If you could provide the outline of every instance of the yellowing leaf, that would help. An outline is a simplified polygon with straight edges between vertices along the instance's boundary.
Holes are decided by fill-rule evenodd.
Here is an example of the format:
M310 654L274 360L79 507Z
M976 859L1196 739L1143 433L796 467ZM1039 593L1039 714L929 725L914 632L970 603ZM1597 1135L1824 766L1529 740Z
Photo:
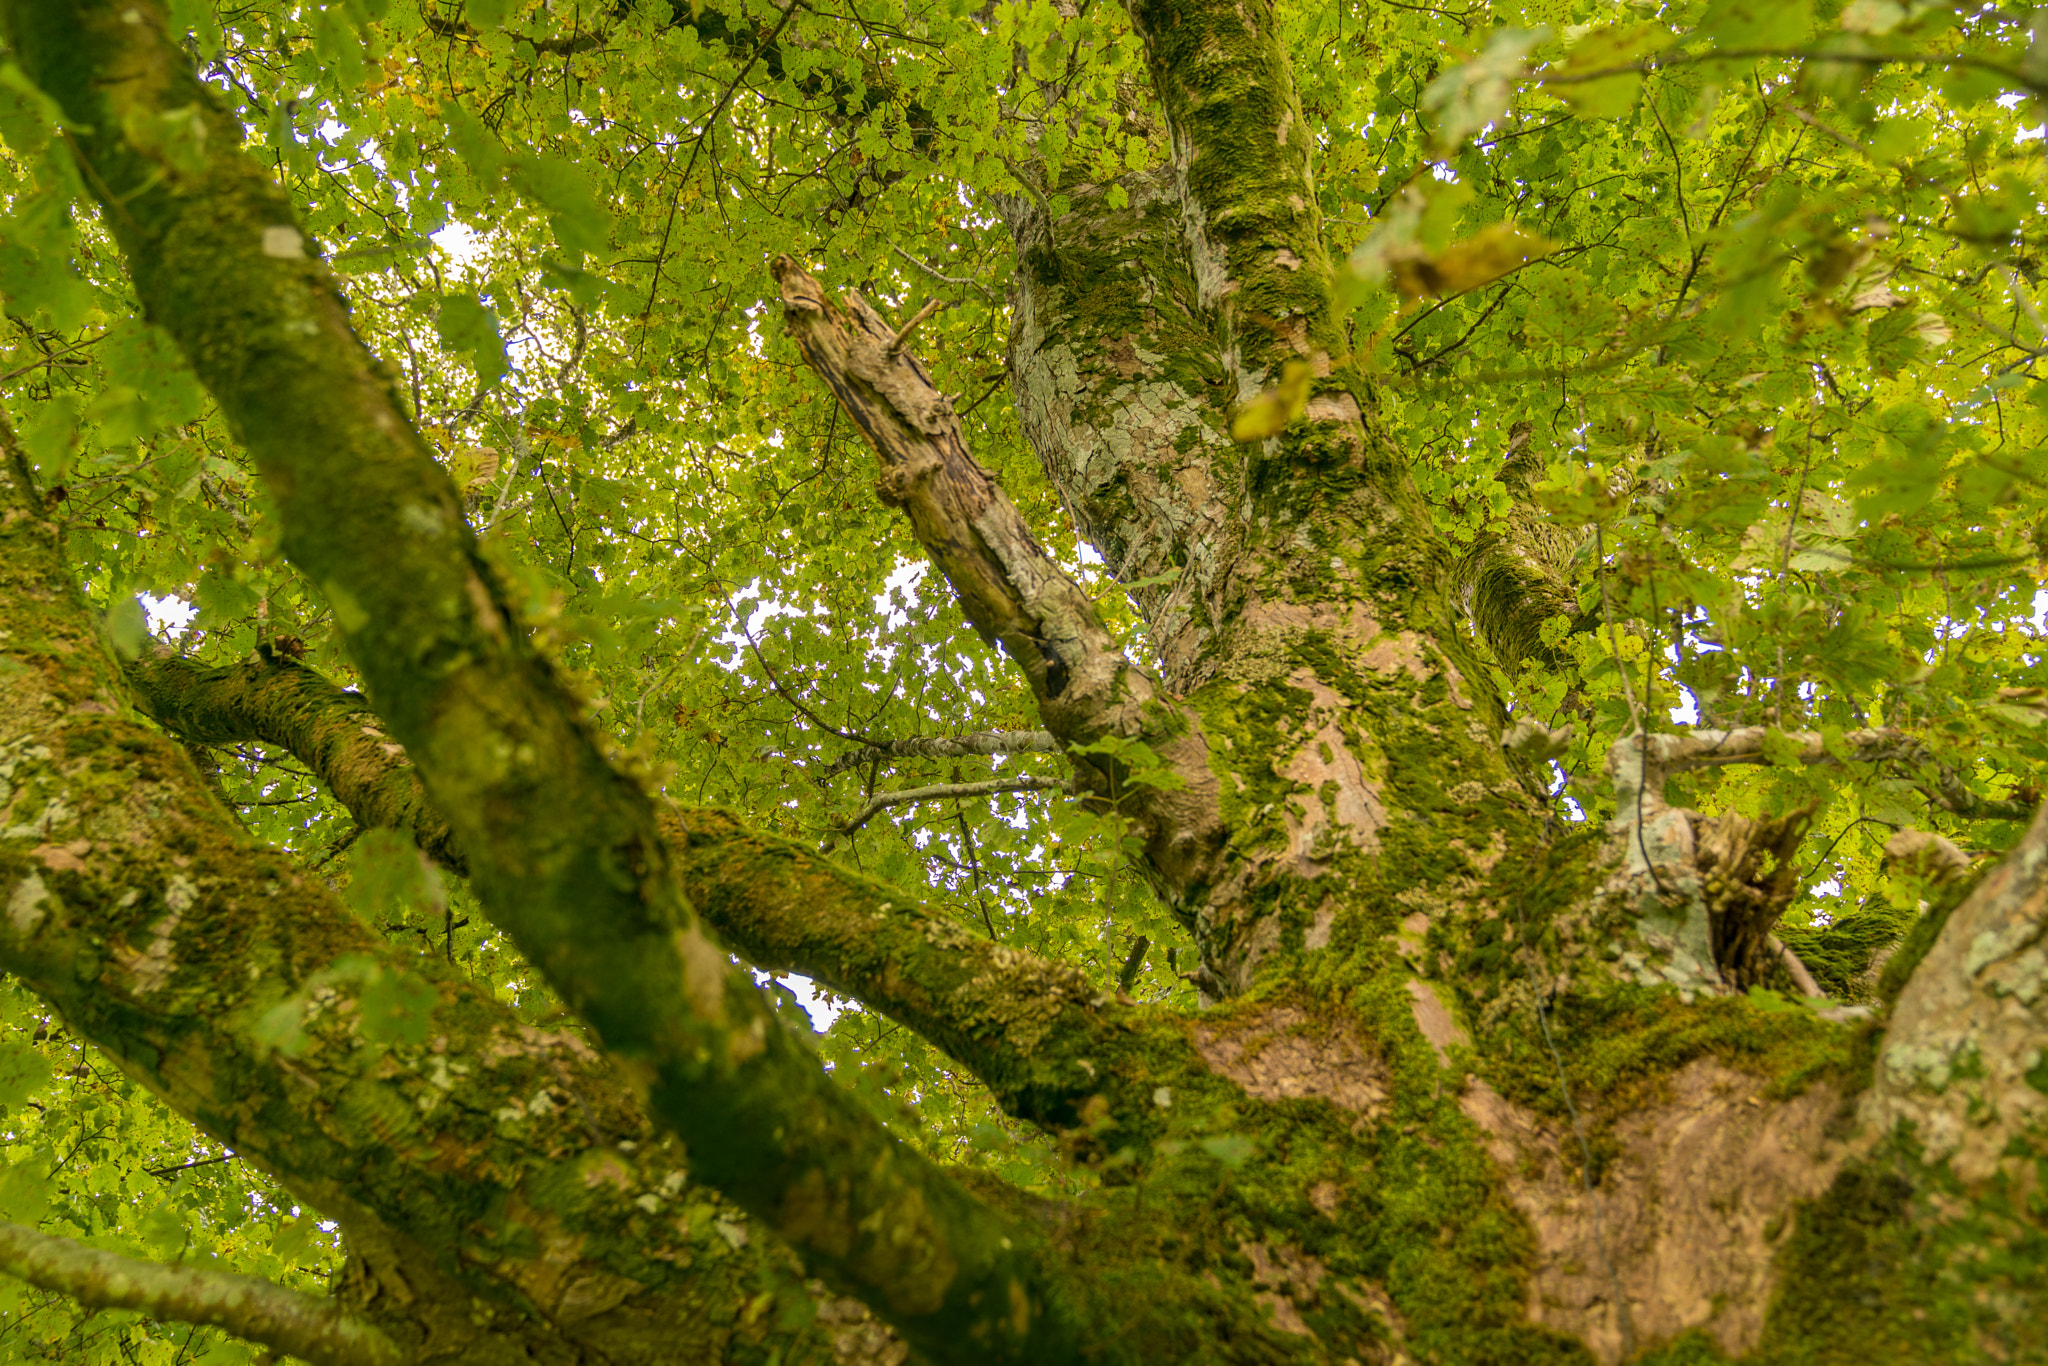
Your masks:
M1239 442L1259 441L1277 435L1305 409L1311 387L1312 371L1307 361L1291 360L1284 365L1281 384L1265 391L1245 404L1232 420L1232 436Z
M465 490L481 484L487 484L497 477L501 467L500 454L494 447L473 445L459 448L449 457L449 471L456 485Z
M1447 297L1484 285L1554 250L1554 244L1539 236L1527 233L1512 223L1496 223L1432 256L1418 248L1394 255L1391 263L1397 289L1405 299Z

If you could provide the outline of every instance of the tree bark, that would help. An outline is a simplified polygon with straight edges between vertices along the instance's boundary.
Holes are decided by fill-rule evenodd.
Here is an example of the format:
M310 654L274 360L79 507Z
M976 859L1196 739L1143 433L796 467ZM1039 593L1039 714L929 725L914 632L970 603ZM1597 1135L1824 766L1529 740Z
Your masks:
M357 1255L346 1299L421 1358L635 1363L703 1357L1241 1362L2024 1361L2048 1357L2043 1218L2048 822L1966 896L1944 896L1853 1009L1788 999L1808 987L1775 937L1799 818L1706 817L1669 804L1661 779L1687 762L1843 760L1821 737L1628 735L1609 754L1613 824L1571 827L1516 777L1484 648L1511 670L1575 604L1531 509L1511 540L1459 557L1437 533L1342 331L1302 114L1270 4L1133 0L1157 102L1158 165L1107 185L1005 207L1018 252L1011 375L1026 430L1086 537L1136 592L1158 650L1156 677L1122 650L974 456L904 331L780 260L780 293L799 349L879 453L883 483L981 631L1009 653L1088 799L1132 822L1150 879L1196 938L1206 1011L1140 1010L1059 967L967 935L911 897L713 811L665 811L611 767L505 606L442 475L361 347L321 266L258 250L290 217L185 68L152 5L6 5L18 60L62 103L139 290L228 410L280 500L288 553L329 593L376 709L278 660L209 671L150 660L121 675L101 645L18 458L0 512L0 723L0 959L156 1093L343 1222ZM531 1030L467 985L393 954L300 871L242 839L177 747L129 713L129 689L162 728L184 739L257 737L292 749L365 824L404 829L474 887L591 1029ZM722 959L728 949L762 968L804 971L926 1036L1101 1178L1090 1196L1057 1206L920 1159L848 1102ZM426 981L425 1043L372 1038L356 986L378 973ZM196 104L212 122L203 172L165 160L124 132ZM764 1236L707 1239L676 1203L730 1197ZM855 1293L904 1336L886 1339L803 1275ZM1866 758L1908 740L1875 732L1843 742Z

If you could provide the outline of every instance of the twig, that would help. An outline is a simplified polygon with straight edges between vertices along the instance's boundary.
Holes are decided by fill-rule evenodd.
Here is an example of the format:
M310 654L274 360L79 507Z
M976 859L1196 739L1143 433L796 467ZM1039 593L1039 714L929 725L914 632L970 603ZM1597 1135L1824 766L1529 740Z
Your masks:
M957 278L948 276L891 242L891 249L896 255L936 281L954 287L970 288L981 294L986 301L993 303L994 298L991 292L978 281L972 278Z
M887 349L892 353L900 350L904 342L919 325L943 307L942 301L934 299L925 304L917 313L896 332Z
M661 272L683 190L687 185L705 141L712 132L738 87L765 51L774 43L798 9L803 7L805 0L790 0L773 29L756 47L723 92L694 142L690 159L671 199L660 245L653 263L650 292L643 316L650 320L659 288ZM643 324L642 345L647 331Z
M168 1167L144 1169L147 1174L163 1179L168 1179L177 1173L195 1168L237 1160L237 1155L231 1152L216 1157L194 1161Z
M1796 985L1804 995L1813 998L1822 998L1826 995L1810 972L1793 950L1774 935L1767 934L1765 938L1767 946L1776 954Z

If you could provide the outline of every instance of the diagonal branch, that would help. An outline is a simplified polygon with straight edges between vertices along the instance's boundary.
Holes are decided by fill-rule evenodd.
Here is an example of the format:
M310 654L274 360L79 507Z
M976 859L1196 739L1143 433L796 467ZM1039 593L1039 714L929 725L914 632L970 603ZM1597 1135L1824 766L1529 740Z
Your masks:
M986 640L1000 644L1025 675L1046 727L1069 751L1084 788L1132 822L1144 848L1148 872L1171 901L1181 905L1219 878L1228 831L1219 814L1220 791L1197 712L1168 695L1124 654L1084 591L1051 560L993 476L968 453L954 408L913 355L896 347L897 332L857 294L848 293L841 308L827 301L821 284L787 256L773 263L790 332L807 360L874 448L884 471L876 489L884 502L905 512L915 535L952 586L967 618ZM1137 765L1149 762L1171 775L1164 783L1133 782Z
M302 1358L314 1366L405 1366L411 1357L376 1327L343 1311L337 1302L294 1291L261 1278L197 1268L175 1267L117 1254L19 1224L0 1222L0 1272L66 1295L89 1307L138 1310L156 1317L219 1327L238 1337Z
M162 325L227 415L277 502L283 553L325 593L373 701L466 853L480 903L642 1089L651 1117L688 1143L691 1174L725 1193L792 1244L814 1274L864 1299L935 1361L1049 1361L1069 1354L1075 1328L1040 1239L983 1205L929 1159L895 1140L780 1024L768 1000L703 933L681 893L648 795L609 763L572 696L519 627L463 516L462 499L359 337L325 266L305 255L290 201L240 148L240 129L199 82L152 0L14 0L0 7L16 62L57 101L149 318ZM173 146L154 130L190 125L205 132Z
M445 1346L484 1359L575 1359L607 1353L622 1331L659 1335L685 1360L723 1360L734 1326L706 1322L701 1304L751 1296L775 1263L765 1240L743 1256L691 1262L688 1229L648 1220L635 1200L686 1166L681 1145L654 1130L636 1089L572 1027L530 1027L507 1005L429 958L400 954L291 858L248 839L176 743L133 716L94 611L77 592L19 454L0 424L0 805L0 964L158 1097L308 1203L341 1219L354 1254L371 1268L401 1268L416 1310L382 1298L377 1322L408 1342L426 1331L413 1320L437 1299L483 1306ZM391 1048L362 1037L359 989L363 967L424 997L424 1044ZM507 1208L560 1233L560 1241L488 1238L450 1269L420 1251L476 1235L473 1211ZM222 682L227 698L264 716L306 702L309 673L272 663L253 679ZM359 700L322 681L328 712L284 733L314 739L307 752L335 760L347 746L323 741L320 722L346 737L359 731ZM411 784L416 798L375 808L434 820L401 756L374 750L392 785ZM204 674L183 696L183 714L220 720L231 708L208 705ZM297 1020L302 1044L288 1057L262 1023ZM345 988L314 1020L306 1008L323 983ZM598 1193L574 1174L607 1173ZM790 1360L824 1348L792 1341ZM716 1193L692 1184L690 1199L713 1202ZM142 669L180 670L177 661L153 660ZM355 989L334 970L353 962ZM385 787L373 774L357 795Z
M949 737L914 737L882 742L849 752L826 767L817 778L821 784L840 773L881 759L902 758L951 758L1028 753L1059 753L1061 747L1049 731L998 731L971 732Z
M445 820L431 807L403 749L389 737L365 698L339 690L331 681L283 656L273 654L214 669L174 656L132 663L125 672L153 718L188 744L228 744L253 740L282 747L306 764L364 828L394 828L408 830L420 848L441 865L463 874L468 869Z
M1124 1142L1155 1124L1154 1091L1196 1065L1183 1040L1116 1006L1070 970L963 932L904 891L875 882L791 841L748 829L722 810L692 809L670 813L662 823L690 898L724 945L762 970L799 972L913 1029L980 1077L1012 1115L1057 1131L1073 1127L1091 1097L1102 1096ZM181 717L203 717L214 739L227 739L289 705L300 721L284 741L326 782L325 762L341 759L346 786L329 787L360 823L433 839L446 828L420 791L416 772L395 749L377 745L359 766L345 743L357 728L357 700L312 671L280 659L206 671L174 659L150 659L129 667L128 676L143 707L173 731ZM450 867L466 866L459 847L446 848ZM174 699L178 712L157 710L164 697Z

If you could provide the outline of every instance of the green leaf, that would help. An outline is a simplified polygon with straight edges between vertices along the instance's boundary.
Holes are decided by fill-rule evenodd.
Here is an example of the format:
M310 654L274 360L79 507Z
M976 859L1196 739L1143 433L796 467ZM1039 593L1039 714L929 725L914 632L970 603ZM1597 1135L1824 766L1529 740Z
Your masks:
M1433 115L1432 142L1440 154L1453 151L1507 110L1528 53L1550 37L1548 28L1522 29L1509 27L1495 31L1478 57L1444 72L1422 92L1421 109Z
M482 305L473 293L457 293L444 298L437 320L437 332L445 349L470 359L483 388L493 388L509 371L508 353L499 331L496 314Z
M59 484L69 471L79 449L76 394L60 390L39 406L21 433L22 446L34 465L41 481L46 485Z
M40 1155L34 1155L0 1169L0 1216L18 1223L34 1224L41 1219L48 1205L49 1185L46 1175L46 1163Z
M121 658L131 660L138 657L149 638L146 610L140 599L134 596L125 596L115 602L106 617L106 626L113 648Z
M214 567L201 576L194 591L194 603L200 611L199 623L204 629L217 630L253 612L262 595L256 588L234 577L224 569Z
M49 1081L52 1070L46 1058L29 1043L8 1041L0 1043L0 1107L14 1107L33 1095Z
M581 169L559 157L546 155L514 161L510 176L518 187L549 211L551 227L560 246L572 255L601 253L608 244L612 217L599 198L593 183Z
M270 1243L270 1251L288 1265L303 1259L314 1246L314 1238L318 1230L316 1221L309 1217L302 1216L281 1221Z
M469 171L488 185L502 174L507 158L501 142L474 115L453 100L443 104L441 112L447 129L449 145Z
M1691 38L1709 40L1720 49L1745 49L1786 47L1802 43L1812 29L1812 0L1714 0L1697 24Z
M417 1046L426 1042L438 996L432 984L424 979L384 966L364 988L358 1002L362 1037L372 1042L390 1045Z
M1672 42L1673 34L1661 24L1647 22L1609 26L1585 35L1573 45L1559 75L1574 78L1633 64ZM1630 71L1570 82L1554 82L1554 89L1583 117L1605 119L1621 117L1632 108L1642 85L1641 73Z

